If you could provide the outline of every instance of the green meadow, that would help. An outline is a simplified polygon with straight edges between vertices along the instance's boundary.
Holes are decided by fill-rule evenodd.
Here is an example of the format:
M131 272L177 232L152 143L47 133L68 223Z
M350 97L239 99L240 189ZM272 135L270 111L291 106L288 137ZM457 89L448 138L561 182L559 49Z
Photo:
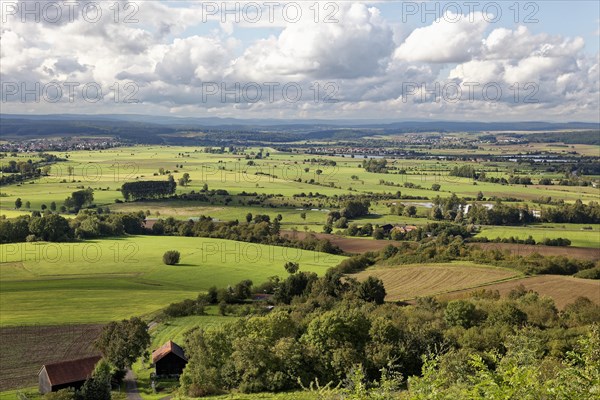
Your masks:
M539 224L537 225L531 225L523 227L501 226L482 227L481 232L475 237L486 237L491 240L498 237L503 238L515 237L521 239L527 239L530 235L537 242L543 241L544 239L567 238L572 241L571 246L596 248L600 248L600 225L564 224ZM591 227L592 229L584 229L584 227Z
M153 312L172 302L195 297L212 286L225 287L247 278L259 285L271 276L287 274L282 266L288 261L298 262L302 270L323 273L330 267L338 264L344 257L297 249L205 238L140 236L73 243L27 243L0 245L0 310L0 326L39 324L58 324L104 322ZM161 260L164 252L173 248L181 252L181 262L175 266L164 265Z
M584 201L598 200L598 190L591 187L579 187L504 185L482 182L475 184L469 179L448 176L448 171L461 163L436 160L391 160L389 165L405 170L405 174L367 173L360 165L365 159L297 154L279 153L272 149L263 149L270 152L269 158L249 161L244 155L203 153L203 148L160 146L137 146L96 151L79 151L53 154L69 160L52 165L49 176L21 184L3 187L0 208L4 214L13 209L16 198L30 202L32 211L40 208L43 203L49 206L52 200L59 205L75 190L90 187L94 189L95 202L99 205L110 205L122 197L119 190L122 183L139 179L165 180L167 175L157 175L160 168L171 172L177 180L185 173L190 173L191 181L188 187L178 187L178 194L201 189L205 183L212 189L226 189L233 195L243 191L289 196L302 193L317 192L331 196L350 193L391 192L401 191L403 195L434 197L438 194L443 197L453 192L460 196L475 197L480 190L486 196L515 197L530 201L545 195L571 202L580 199ZM475 165L491 175L505 175L517 166L513 163L498 163L488 166L484 163ZM335 166L327 166L309 162L312 158L337 162ZM441 185L440 193L429 190L433 184ZM404 183L411 183L422 188L405 188ZM526 168L518 173L528 175ZM532 176L534 182L542 176ZM304 182L313 179L313 184ZM382 179L389 184L380 184ZM247 149L255 152L259 149Z

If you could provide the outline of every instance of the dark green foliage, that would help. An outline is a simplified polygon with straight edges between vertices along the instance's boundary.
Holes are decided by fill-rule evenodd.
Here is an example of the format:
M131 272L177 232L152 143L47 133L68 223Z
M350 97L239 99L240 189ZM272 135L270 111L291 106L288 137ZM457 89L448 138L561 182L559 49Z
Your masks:
M401 244L394 250L388 246L379 253L379 257L388 265L440 262L448 262L454 260L465 260L508 268L513 268L530 275L547 274L572 275L580 271L595 268L595 262L559 256L542 256L536 252L526 256L512 255L508 252L491 249L481 250L474 247L466 246L462 238L462 229L467 229L458 225L429 224L427 228L433 236L429 238L421 236L425 230L420 228L402 236L404 240L414 238L421 240L418 244L406 242ZM356 258L352 257L339 264L336 268L345 273L356 272L366 268L367 264L357 262Z
M317 280L317 275L311 272L299 272L288 276L285 280L280 283L273 296L275 301L282 303L289 304L294 297L303 295L309 290L312 283Z
M550 246L570 246L572 242L568 239L564 238L552 238L554 239L548 238L544 238L542 242L543 245Z
M375 262L373 254L369 253L365 253L365 254L348 258L344 260L333 269L340 273L346 274L359 272L365 269L371 265Z
M368 172L377 173L387 173L388 171L387 164L387 160L385 159L372 159L374 158L364 161L363 165L364 169Z
M284 266L285 270L290 274L292 274L296 273L299 269L299 265L297 262L293 262L289 261L291 262L286 262Z
M471 178L475 179L479 176L476 172L474 167L469 165L462 165L460 166L455 166L449 173L450 176L453 176Z
M600 266L596 267L583 270L582 270L574 274L575 277L587 279L600 279Z
M341 216L342 216L348 219L352 219L364 216L369 214L370 202L366 200L362 201L358 200L350 200L345 203L341 211Z
M540 220L544 222L565 223L583 223L596 224L600 223L600 203L593 201L589 202L587 205L582 203L578 198L573 204L564 204L554 207L542 208Z
M30 233L40 240L55 242L62 242L67 241L73 238L73 233L69 225L69 221L60 215L55 214L39 217L34 217L30 219L28 228Z
M539 332L528 330L521 331L510 335L505 342L507 350L505 354L491 353L485 354L469 351L451 351L445 354L429 355L426 359L422 371L422 377L409 377L407 398L423 400L486 399L544 399L551 400L574 399L594 399L600 377L600 357L598 353L600 346L600 329L594 325L587 333L579 338L575 351L569 351L559 360L544 356L545 344L535 335Z
M82 387L75 397L79 400L111 400L111 386L112 368L106 360L101 359L96 366L91 378L87 379Z
M120 236L126 233L133 234L144 233L143 224L144 216L137 214L100 214L95 210L81 210L75 218L69 220L57 214L45 213L41 215L23 216L12 219L0 219L0 242L5 243L25 241L26 237L31 235L36 240L41 240L54 242L69 241L76 239L86 239L109 236Z
M233 298L238 302L240 302L250 298L252 294L252 290L253 282L250 280L243 280L235 285L233 288Z
M143 181L127 182L122 185L121 190L123 197L127 200L164 198L175 193L176 184L171 176L169 176L169 180L165 181Z
M177 303L171 303L168 307L163 310L164 314L170 317L180 317L194 315L203 315L205 314L203 301L198 301L187 299L181 302Z
M167 265L174 265L180 262L180 254L178 251L174 250L169 250L171 251L166 251L163 255L163 263Z
M72 193L70 197L65 200L64 205L68 208L66 209L71 209L77 212L83 207L91 205L93 202L94 197L93 194L93 190L88 188L88 189L76 191Z
M0 174L0 186L20 183L28 180L32 180L44 176L48 175L50 165L58 161L65 161L57 156L45 153L39 153L38 156L42 159L34 162L31 158L26 161L19 161L11 160L7 163L0 166L0 171L6 174ZM4 126L4 119L2 124Z
M586 324L598 323L600 320L600 307L589 299L584 297L578 297L573 303L566 306L563 311L562 315L567 324L571 326L576 326Z
M600 145L600 132L597 130L593 130L589 131L580 131L558 132L543 132L528 134L527 139L532 142L553 143L558 142L568 144L585 144Z
M84 384L80 390L77 396L76 395L77 400L110 400L111 396L110 387L107 388L106 383L98 380L94 378L89 378L91 379L86 380Z
M386 294L385 288L382 280L371 276L369 276L365 281L361 282L358 291L358 296L361 300L369 302L374 302L377 304L383 304Z
M218 293L217 290L216 286L212 286L208 291L206 295L206 299L209 304L216 304L218 303L217 294Z
M527 322L527 314L518 308L515 304L509 303L501 303L494 307L488 311L487 322L490 324L494 324L514 326L521 326Z
M119 322L112 322L104 327L100 336L95 343L107 361L114 365L118 370L123 370L132 365L143 353L150 344L150 336L145 322L139 318L135 317L128 320L123 320Z
M448 303L448 304L444 312L444 318L446 322L450 326L460 326L464 328L468 328L474 325L476 317L475 307L473 303L461 300L456 300Z

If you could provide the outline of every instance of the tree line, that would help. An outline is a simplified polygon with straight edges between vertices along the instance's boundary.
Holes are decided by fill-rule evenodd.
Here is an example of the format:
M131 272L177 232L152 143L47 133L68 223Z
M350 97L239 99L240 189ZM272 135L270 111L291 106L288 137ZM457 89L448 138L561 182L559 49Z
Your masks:
M168 181L137 181L124 183L121 187L121 192L126 201L144 199L154 199L167 197L174 194L177 185L172 175L169 175Z
M127 234L141 234L145 232L143 224L144 218L143 213L117 214L101 214L88 210L83 210L74 218L68 219L58 214L47 211L43 214L34 211L31 215L20 216L13 219L0 218L0 243L32 242L37 241L62 242L103 237L121 236Z

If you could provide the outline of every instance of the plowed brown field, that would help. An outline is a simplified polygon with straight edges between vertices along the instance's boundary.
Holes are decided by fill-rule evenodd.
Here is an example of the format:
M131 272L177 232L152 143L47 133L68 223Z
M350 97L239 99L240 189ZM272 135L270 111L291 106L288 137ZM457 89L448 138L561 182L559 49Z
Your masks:
M63 325L59 326L36 326L0 328L0 392L16 388L37 386L37 374L43 364L95 355L99 352L94 348L93 343L100 333L102 325Z

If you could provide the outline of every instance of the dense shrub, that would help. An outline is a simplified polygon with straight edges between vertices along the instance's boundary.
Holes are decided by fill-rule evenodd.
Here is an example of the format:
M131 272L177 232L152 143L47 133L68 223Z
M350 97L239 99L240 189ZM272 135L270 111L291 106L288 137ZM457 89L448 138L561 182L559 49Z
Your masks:
M177 303L173 303L163 310L164 314L170 317L180 317L194 315L205 315L204 307L204 303L200 301L195 301L190 299L186 299L181 302Z
M582 270L573 275L575 276L575 277L587 279L600 279L600 266L598 266L593 268Z
M175 250L171 250L166 252L163 255L163 263L167 265L174 265L180 262L180 253Z

